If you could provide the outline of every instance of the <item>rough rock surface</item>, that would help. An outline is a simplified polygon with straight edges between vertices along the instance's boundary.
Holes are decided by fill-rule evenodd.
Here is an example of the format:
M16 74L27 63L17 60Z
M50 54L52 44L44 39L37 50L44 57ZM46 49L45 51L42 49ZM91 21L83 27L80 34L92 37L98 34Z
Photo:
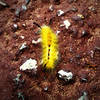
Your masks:
M98 0L4 0L10 6L5 7L0 4L0 100L16 100L24 98L26 100L77 100L81 97L83 92L86 91L88 95L87 94L89 100L100 100L100 1ZM58 29L61 32L58 34L59 42L59 51L60 53L59 62L55 69L53 73L47 72L43 72L40 65L41 59L41 44L32 44L32 40L38 40L40 37L38 30L40 30L32 22L37 22L40 26L44 24L49 25L54 30L55 34ZM36 59L39 67L36 75L31 74L20 71L20 67L28 58ZM75 81L70 84L64 84L58 79L56 75L58 71L63 69L71 71L75 76ZM21 79L26 81L21 83L17 86L12 80L16 78L17 74L22 74ZM67 18L71 24L71 25L67 30L65 26L61 27L60 26ZM21 51L19 51L20 46L26 41L28 48ZM63 16L57 16L57 12L59 9L65 12ZM48 10L51 4L53 7L53 11ZM15 29L14 28L15 23L19 27ZM88 80L84 82L80 81L85 79ZM22 40L21 36L25 36ZM79 17L76 15L82 15Z

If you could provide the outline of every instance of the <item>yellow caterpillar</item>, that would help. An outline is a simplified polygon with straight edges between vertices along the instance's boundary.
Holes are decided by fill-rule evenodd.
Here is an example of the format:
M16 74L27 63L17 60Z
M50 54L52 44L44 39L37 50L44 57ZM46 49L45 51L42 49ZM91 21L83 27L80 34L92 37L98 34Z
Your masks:
M54 69L55 68L55 64L58 59L58 40L56 35L52 30L51 28L45 25L46 26L42 26L40 31L41 31L42 45L42 56L43 66L47 69Z

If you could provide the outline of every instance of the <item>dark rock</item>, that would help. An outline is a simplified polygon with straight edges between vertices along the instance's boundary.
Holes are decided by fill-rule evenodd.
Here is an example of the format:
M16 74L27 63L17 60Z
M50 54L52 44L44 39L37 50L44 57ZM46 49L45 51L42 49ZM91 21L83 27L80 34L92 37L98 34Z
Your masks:
M86 30L82 30L81 35L81 37L84 37L89 35L88 31Z
M80 14L78 15L76 15L72 17L72 20L75 21L80 21L84 19L84 17Z
M3 30L1 28L0 30L0 35L4 34L3 33Z
M75 38L77 37L78 33L78 32L77 28L71 27L69 31L69 34L72 34L72 37Z
M74 12L77 12L79 10L75 7L72 7L70 10Z
M60 0L54 0L55 5L56 4L60 4Z

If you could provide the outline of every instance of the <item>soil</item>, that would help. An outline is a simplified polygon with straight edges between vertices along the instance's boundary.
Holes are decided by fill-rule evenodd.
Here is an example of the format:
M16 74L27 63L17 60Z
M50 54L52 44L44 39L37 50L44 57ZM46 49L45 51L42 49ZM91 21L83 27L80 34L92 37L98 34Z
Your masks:
M83 100L100 100L100 1L98 0L42 0L4 0L9 6L5 6L0 5L0 100L77 100L81 97L83 92L86 91L88 99ZM32 44L32 40L36 40L41 36L38 32L39 28L35 25L33 25L33 21L37 23L41 26L45 24L51 27L54 30L55 34L58 29L61 32L58 34L59 46L59 61L56 67L53 72L48 72L42 71L40 64L41 58L41 44L35 44L37 45ZM38 65L38 70L36 75L31 72L26 72L20 71L20 66L29 58L37 59ZM67 70L72 72L74 76L74 81L67 84L61 80L57 76L57 72L62 69ZM67 29L64 27L60 27L64 20L70 20L71 26ZM26 41L28 48L22 51L19 50L20 46ZM17 85L14 80L18 74L21 74L20 80ZM57 10L61 10L65 12L62 16L57 16ZM80 13L85 18L81 19L76 16ZM52 4L53 10L48 9ZM18 27L13 27L15 23ZM24 40L22 37L20 36L24 36ZM22 10L22 5L24 5ZM30 1L27 3L25 2ZM86 81L83 80L86 79Z

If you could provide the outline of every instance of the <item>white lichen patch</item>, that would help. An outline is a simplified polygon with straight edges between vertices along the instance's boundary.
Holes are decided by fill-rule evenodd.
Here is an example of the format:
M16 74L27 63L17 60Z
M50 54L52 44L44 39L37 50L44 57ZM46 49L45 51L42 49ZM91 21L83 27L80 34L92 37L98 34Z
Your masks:
M38 68L37 63L38 62L34 59L31 59L31 58L27 60L24 64L20 66L20 70L24 71L27 70L32 70L37 71L37 66Z
M63 22L66 28L67 30L71 24L69 21L70 20L66 20Z
M60 10L57 11L57 16L60 16L64 14L64 11Z
M32 40L32 44L37 44L41 42L42 41L40 37L39 39L35 41L36 40Z
M64 79L66 81L68 81L72 79L73 77L73 76L72 72L68 72L63 70L59 70L61 71L58 71L59 78Z
M24 42L19 49L19 50L23 50L23 49L27 48L27 46L26 42Z

